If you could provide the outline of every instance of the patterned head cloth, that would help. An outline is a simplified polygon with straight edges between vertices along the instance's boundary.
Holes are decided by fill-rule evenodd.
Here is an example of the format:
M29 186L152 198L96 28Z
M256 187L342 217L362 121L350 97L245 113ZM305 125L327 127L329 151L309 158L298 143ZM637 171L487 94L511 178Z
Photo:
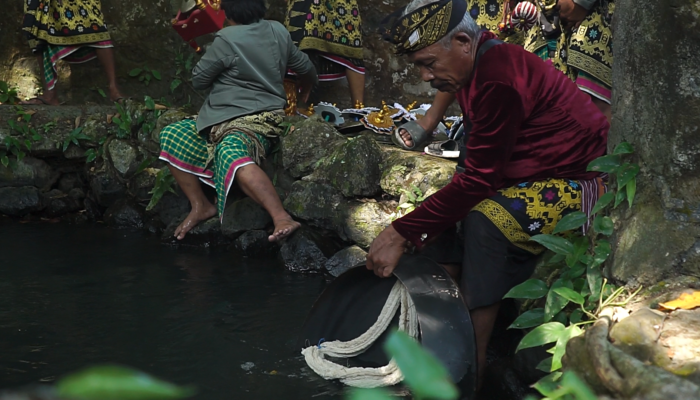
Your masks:
M466 0L440 0L417 9L404 15L406 7L401 8L388 16L382 21L380 31L383 39L395 45L395 53L399 55L420 50L437 42L444 37L462 21L467 10Z

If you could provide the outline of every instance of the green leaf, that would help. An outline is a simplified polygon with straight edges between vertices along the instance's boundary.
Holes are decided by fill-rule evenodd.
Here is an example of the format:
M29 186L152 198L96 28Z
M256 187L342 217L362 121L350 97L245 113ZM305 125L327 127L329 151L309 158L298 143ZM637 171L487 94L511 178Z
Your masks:
M572 326L567 327L563 333L559 337L557 341L553 355L552 361L551 372L555 371L561 368L562 366L561 360L565 352L566 345L571 338L581 335L583 332L580 328L574 325L570 325Z
M534 384L533 387L537 390L543 395L548 397L552 396L560 385L558 381L563 374L560 372L554 372L544 377Z
M56 386L58 396L62 398L74 398L84 400L136 400L181 399L193 396L196 391L191 387L180 387L164 381L159 380L144 373L125 367L113 365L103 365L89 368L79 371L59 380Z
M575 211L563 217L557 224L553 232L554 234L568 231L573 230L579 228L585 224L587 220L587 217L585 213L579 211Z
M537 279L530 279L512 288L503 298L529 299L538 299L546 295L549 289L545 282Z
M7 94L3 94L5 93L1 94L0 95L0 103L6 103L9 99L10 96Z
M393 398L388 392L382 389L377 388L371 389L359 389L355 388L351 390L347 400L392 400Z
M31 151L32 144L31 140L27 139L24 142L25 146L27 150Z
M570 393L574 395L577 400L597 400L598 398L594 393L574 372L570 371L566 371L563 375L561 381L562 387L568 388Z
M626 187L627 198L629 206L631 209L636 193L636 178L629 181Z
M9 91L8 90L8 86L7 82L0 80L0 91L5 92Z
M523 349L539 346L557 341L561 335L566 329L564 325L558 322L549 322L537 327L524 336L517 347L516 352Z
M552 322L557 322L561 323L566 326L568 323L568 319L567 314L565 311L561 311L555 315L552 319Z
M98 88L97 91L101 97L105 98L107 97L104 91L100 88Z
M163 167L156 175L156 182L154 187L151 191L152 196L150 201L146 208L146 211L149 211L155 207L162 197L166 192L170 192L175 193L172 187L175 181L174 177L170 173L169 169L167 167Z
M584 236L577 236L573 238L574 252L566 256L566 263L569 267L573 267L578 264L580 260L585 254L588 250L590 246L589 239Z
M542 245L548 249L558 254L568 255L574 253L574 247L572 243L566 239L557 236L544 234L531 236L530 240L538 243Z
M611 192L609 192L602 195L593 208L591 212L592 216L596 214L601 210L610 204L614 198L614 194Z
M594 265L601 265L609 256L611 252L611 246L609 241L603 239L599 240L595 247L593 261Z
M625 164L617 176L617 189L618 191L622 189L633 179L637 176L640 170L639 165L633 164Z
M602 284L602 273L601 269L599 265L588 265L587 270L587 279L592 299L593 298L597 298L600 296L600 292Z
M171 82L170 89L171 93L172 93L181 85L182 81L180 79L176 79Z
M617 191L615 199L614 208L617 208L625 199L625 191L619 190L621 191Z
M145 105L148 110L155 110L155 101L149 96L145 96Z
M89 163L95 160L97 156L97 152L93 149L90 149L85 152L86 157L86 163Z
M404 381L412 390L416 398L447 400L458 399L459 391L451 381L448 371L437 359L422 348L418 343L403 332L393 331L385 342L384 349L396 362L404 377Z
M3 155L5 156L0 157L0 162L3 166L7 167L9 163L9 159L7 155Z
M63 142L62 151L65 152L69 146L70 144L70 140L68 139Z
M129 76L134 77L138 76L143 70L140 68L134 68L136 69L132 69L129 73Z
M573 311L572 311L569 317L569 321L571 324L575 324L582 321L584 315L582 310L581 309L577 309Z
M584 304L585 300L580 294L576 292L572 289L565 287L559 287L553 289L555 293L561 296L570 301L580 305Z
M552 357L548 357L540 361L536 367L536 369L547 373L551 372Z
M629 154L630 154L634 152L632 145L626 142L622 142L616 146L613 153L614 155Z
M567 268L561 275L562 280L569 280L573 281L574 279L578 278L583 275L586 271L586 265L579 262L574 265L575 266Z
M544 312L543 308L538 308L527 311L519 316L507 329L523 329L530 328L535 326L540 325L544 322L543 320Z
M158 80L161 80L161 75L159 71L155 70L151 70L151 72L154 78Z
M592 161L587 167L587 171L592 171L612 173L615 172L620 165L621 160L619 155L607 155L598 158Z
M544 321L547 322L551 321L552 318L568 304L569 300L556 293L555 289L562 287L567 287L571 289L573 288L573 283L569 281L558 279L553 284L547 295L545 306Z
M595 232L600 233L604 235L609 236L613 233L614 228L614 224L611 218L606 216L602 216L598 215L593 221L593 225Z

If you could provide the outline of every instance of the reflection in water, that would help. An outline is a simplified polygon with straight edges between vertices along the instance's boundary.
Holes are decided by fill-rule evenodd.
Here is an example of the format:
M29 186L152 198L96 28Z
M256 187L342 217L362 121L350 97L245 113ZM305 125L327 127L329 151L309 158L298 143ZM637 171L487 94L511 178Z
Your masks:
M320 380L308 369L295 346L296 336L313 302L326 284L323 277L291 274L275 259L266 260L238 258L225 251L178 249L162 246L157 239L138 232L118 231L97 227L42 224L19 224L0 221L0 245L2 257L0 263L0 389L45 381L94 363L115 362L134 367L179 384L196 384L201 391L196 399L306 399L341 398L339 386Z

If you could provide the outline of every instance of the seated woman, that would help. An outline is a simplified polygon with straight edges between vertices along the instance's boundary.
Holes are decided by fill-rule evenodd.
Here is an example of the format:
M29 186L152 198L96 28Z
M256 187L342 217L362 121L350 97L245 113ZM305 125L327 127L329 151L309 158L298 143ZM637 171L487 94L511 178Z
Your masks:
M218 32L213 43L193 70L193 86L199 90L211 90L196 120L185 120L166 126L160 133L161 159L169 163L170 170L191 204L191 212L175 231L175 237L182 240L188 231L200 222L217 214L223 218L227 194L235 180L244 192L268 211L273 220L275 230L268 240L277 241L287 236L300 226L283 208L278 195L269 178L258 165L271 148L271 143L282 131L279 125L283 120L286 97L283 81L287 68L294 70L301 78L301 99L306 100L318 77L309 58L295 47L288 32L281 23L263 20L266 10L264 0L223 0L222 5L230 26ZM199 180L215 188L217 193L216 207L203 194Z

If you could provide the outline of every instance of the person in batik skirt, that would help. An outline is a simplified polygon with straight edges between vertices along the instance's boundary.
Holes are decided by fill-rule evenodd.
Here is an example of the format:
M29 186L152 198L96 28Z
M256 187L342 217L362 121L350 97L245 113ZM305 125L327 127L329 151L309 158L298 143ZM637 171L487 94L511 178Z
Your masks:
M363 58L363 45L361 29L361 19L358 5L356 0L288 0L288 7L285 24L297 46L309 55L317 70L320 81L332 81L346 77L349 86L352 104L364 103L365 68Z
M41 66L44 85L43 95L24 102L21 104L50 105L60 105L55 86L57 82L56 63L62 59L70 63L82 63L98 58L104 69L108 79L110 101L121 101L124 97L117 86L114 57L113 43L104 21L99 0L25 0L23 29L33 53L36 55Z

